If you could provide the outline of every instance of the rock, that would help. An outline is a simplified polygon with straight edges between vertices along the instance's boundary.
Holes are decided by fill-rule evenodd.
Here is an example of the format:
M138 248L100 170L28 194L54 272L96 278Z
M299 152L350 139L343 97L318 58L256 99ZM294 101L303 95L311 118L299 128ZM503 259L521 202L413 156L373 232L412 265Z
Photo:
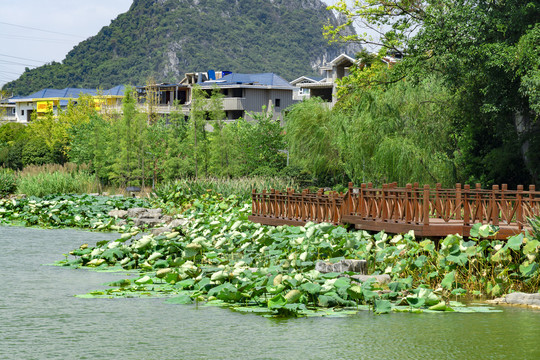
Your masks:
M354 272L362 274L367 274L367 260L354 260L348 259L346 260L342 260L334 264L326 262L321 261L317 262L314 269L322 273L337 272Z
M127 214L128 217L131 218L136 218L147 211L147 209L145 208L130 208L132 209L128 209Z
M134 219L134 225L137 226L141 227L142 226L153 227L157 225L162 223L161 219L157 218L151 218L142 217Z
M540 293L528 293L514 292L516 293L511 293L505 296L505 300L507 304L523 305L540 306Z
M118 226L122 226L127 225L127 221L125 220L119 220L121 221L117 221L116 224Z
M165 216L162 216L162 221L165 223L170 223L172 220L172 216L167 215L163 215Z
M158 209L147 209L144 213L140 215L140 217L153 218L161 218L162 214L162 209L160 208L156 208Z
M157 227L159 228L155 228L151 229L151 234L155 236L157 236L166 232L170 232L170 229L167 227Z
M111 210L108 214L108 215L113 217L117 219L120 218L126 218L128 212L124 210Z
M187 220L183 219L174 219L168 225L167 224L168 228L172 229L183 226L184 225L187 223Z
M377 283L381 284L385 284L390 283L391 279L389 275L387 274L383 274L381 275L354 275L350 276L350 278L359 282L364 282L370 279L374 278Z

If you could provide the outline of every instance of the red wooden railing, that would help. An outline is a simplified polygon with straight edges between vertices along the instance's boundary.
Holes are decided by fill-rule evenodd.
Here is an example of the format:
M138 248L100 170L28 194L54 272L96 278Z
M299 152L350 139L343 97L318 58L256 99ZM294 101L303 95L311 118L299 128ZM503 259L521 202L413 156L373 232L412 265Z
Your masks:
M264 191L261 193L257 193L253 189L252 198L252 215L260 217L261 222L271 225L290 224L305 223L309 221L318 222L327 222L337 224L341 224L342 211L344 195L333 192L326 195L322 189L315 193L310 193L308 189L296 194L295 190L289 189L283 193L273 189L269 192Z
M521 185L515 190L508 190L507 185L494 185L491 190L485 190L477 183L473 189L468 185L457 184L454 189L443 189L439 183L433 189L428 185L408 184L403 188L399 188L396 183L385 184L380 188L374 188L372 184L363 184L357 189L351 183L346 194L333 193L325 194L321 189L316 193L311 193L307 190L297 193L290 189L283 193L273 190L266 192L252 194L252 221L273 225L288 224L302 224L309 221L318 222L328 222L336 224L349 223L366 230L382 230L399 233L414 230L420 236L440 236L452 233L468 234L471 226L476 223L491 224L500 227L499 237L503 238L522 231L528 228L528 218L540 215L540 194L532 184L527 191Z

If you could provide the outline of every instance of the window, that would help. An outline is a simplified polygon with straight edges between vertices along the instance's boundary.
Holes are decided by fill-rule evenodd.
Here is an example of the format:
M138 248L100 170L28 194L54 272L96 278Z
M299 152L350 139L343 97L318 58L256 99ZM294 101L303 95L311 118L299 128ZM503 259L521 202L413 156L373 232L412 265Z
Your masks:
M230 89L232 90L232 93L231 97L236 97L241 98L243 96L243 92L242 90L244 89L240 88L232 88L234 89Z
M280 99L276 98L275 101L275 107L280 107Z
M21 110L21 115L24 116L25 114L25 110L23 110L25 109Z

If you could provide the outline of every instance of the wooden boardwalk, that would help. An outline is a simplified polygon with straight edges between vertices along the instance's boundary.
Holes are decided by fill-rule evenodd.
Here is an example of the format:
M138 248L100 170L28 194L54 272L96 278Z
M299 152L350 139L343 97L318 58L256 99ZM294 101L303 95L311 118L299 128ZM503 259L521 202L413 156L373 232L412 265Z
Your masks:
M467 237L472 226L477 223L496 225L500 228L497 238L503 239L523 231L529 229L528 218L540 215L540 194L532 184L527 191L521 185L515 190L508 190L507 185L494 185L491 190L484 190L479 183L473 189L468 185L457 184L454 189L444 189L438 184L434 189L426 185L410 184L400 189L395 183L382 185L382 188L374 188L371 183L363 184L358 188L351 183L346 194L333 192L326 195L321 189L316 193L311 193L307 190L297 193L290 189L285 192L273 190L260 193L252 192L252 214L249 219L255 222L271 225L302 225L309 221L339 224L352 224L358 229L396 233L403 233L413 230L418 237L439 237L457 233Z

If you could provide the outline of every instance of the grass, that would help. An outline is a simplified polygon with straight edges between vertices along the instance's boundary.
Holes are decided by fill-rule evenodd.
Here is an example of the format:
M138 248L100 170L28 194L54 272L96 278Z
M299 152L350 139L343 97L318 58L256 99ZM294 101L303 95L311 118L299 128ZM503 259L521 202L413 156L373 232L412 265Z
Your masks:
M245 177L232 179L222 178L213 178L183 179L179 180L159 186L156 190L157 196L176 194L194 196L200 196L210 191L221 194L226 197L234 194L243 200L250 200L253 188L260 192L264 189L275 189L284 190L288 188L296 188L298 187L292 180L275 177Z
M17 173L17 193L33 196L42 197L51 194L76 194L93 193L98 192L99 184L94 175L90 174L88 166L69 163L63 165L55 164L50 164L38 166L34 165L26 167Z

